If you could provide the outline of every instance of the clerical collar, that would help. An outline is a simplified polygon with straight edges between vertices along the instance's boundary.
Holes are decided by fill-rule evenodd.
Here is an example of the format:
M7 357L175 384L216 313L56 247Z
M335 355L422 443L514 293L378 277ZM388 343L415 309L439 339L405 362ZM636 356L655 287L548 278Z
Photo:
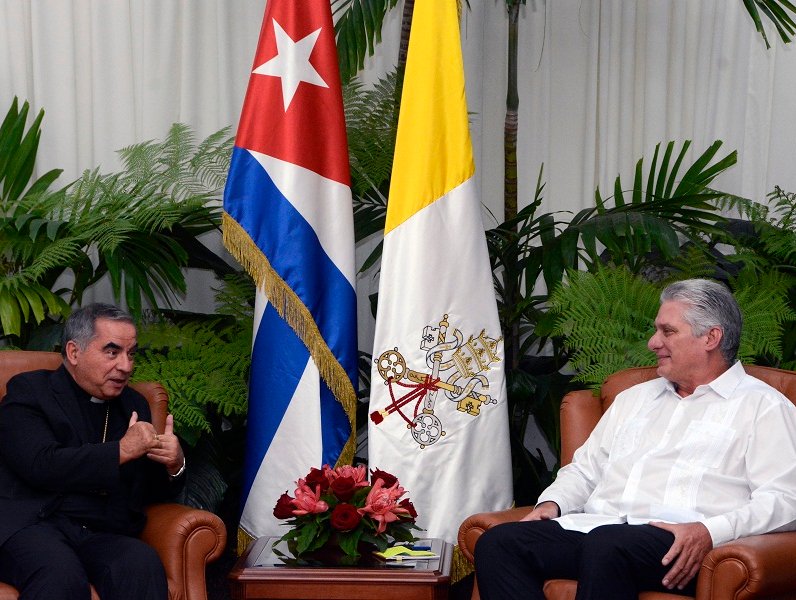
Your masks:
M95 404L105 404L106 400L99 399L95 397L91 396L89 399L89 401Z

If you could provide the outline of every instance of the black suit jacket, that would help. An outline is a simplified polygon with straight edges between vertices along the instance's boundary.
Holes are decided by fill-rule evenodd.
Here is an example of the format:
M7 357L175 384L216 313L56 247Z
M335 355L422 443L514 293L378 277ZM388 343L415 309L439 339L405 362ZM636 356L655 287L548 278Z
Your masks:
M91 439L91 427L79 402L88 402L88 395L77 386L63 366L54 371L36 371L15 376L8 382L6 398L0 404L0 544L20 529L68 508L88 515L88 525L95 529L137 535L145 524L144 504L168 496L170 486L168 474L163 466L143 457L119 466L119 440L124 433L133 410L137 412L139 420L151 421L151 414L145 398L130 388L125 388L120 396L110 401L114 417L105 444Z

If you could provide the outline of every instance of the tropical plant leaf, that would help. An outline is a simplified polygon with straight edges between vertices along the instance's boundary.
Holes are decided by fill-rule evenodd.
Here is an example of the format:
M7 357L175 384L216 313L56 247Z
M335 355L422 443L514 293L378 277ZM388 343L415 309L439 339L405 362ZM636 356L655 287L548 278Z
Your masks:
M758 32L762 36L767 48L771 48L766 34L761 13L773 23L783 43L790 43L793 35L796 30L796 23L793 18L796 14L796 6L788 0L743 0L744 6L752 19Z
M652 330L660 293L659 287L633 275L626 267L613 269L601 267L593 273L581 271L568 271L566 283L559 285L550 297L551 310L558 316L553 333L564 338L566 347L570 350L570 363L577 373L575 379L595 388L599 387L609 374L628 367L654 364L654 355L646 349L646 343Z
M571 365L576 371L575 378L596 390L611 373L630 367L653 365L656 357L647 348L647 341L654 330L654 321L659 305L659 296L667 281L652 283L624 268L600 268L594 272L568 272L567 281L556 289L550 298L551 309L557 318L553 333L562 337L569 352ZM796 320L796 314L788 303L788 292L794 280L774 272L761 274L747 269L730 282L744 320L738 359L747 364L782 359L782 334L785 323ZM694 273L679 273L677 279L689 278ZM759 289L765 289L767 294L760 294Z
M375 45L381 41L381 30L386 13L397 4L398 0L332 0L332 10L335 21L335 29L341 78L344 84L350 81L358 71L364 67L364 57L373 55Z
M214 317L200 320L158 317L149 319L139 327L139 351L136 358L135 379L139 381L152 380L161 382L170 394L170 409L174 415L176 432L191 445L197 443L203 433L211 432L211 418L243 419L246 415L248 390L247 385L250 363L253 314L254 283L246 274L225 278L221 287L215 290L218 312Z
M355 80L345 86L343 91L352 181L352 193L354 204L355 236L357 243L372 235L383 231L394 150L397 122L391 105L396 83L397 74L393 71L377 81L372 87L365 89L361 83Z
M29 280L24 274L17 274L6 277L0 281L0 324L4 335L11 335L20 336L22 329L22 325L32 319L38 324L42 322L47 314L58 316L67 316L70 311L69 305L59 296L40 284Z
M794 283L794 279L775 272L758 273L751 270L744 270L733 283L736 297L744 319L744 325L738 357L743 363L755 363L760 361L781 360L783 356L782 351L782 329L786 322L796 320L796 313L788 303L788 292ZM761 294L759 290L765 290L765 294Z
M61 303L41 295L42 306L57 309L51 316L57 320L65 314L63 304L70 306L81 301L84 291L108 275L116 301L124 300L133 315L140 315L145 304L170 307L185 291L184 267L211 269L223 277L233 269L196 239L207 232L220 229L222 193L232 142L228 129L220 130L197 144L192 131L185 125L175 124L163 141L149 141L122 149L123 171L102 175L98 169L85 172L80 179L59 191L48 190L59 171L52 171L27 186L20 183L30 171L28 163L35 158L40 118L25 132L26 104L19 110L16 100L0 127L0 146L13 155L9 160L4 153L0 175L4 192L0 200L0 268L7 279L2 300L10 304L1 310L4 335L20 335L24 325L42 314L31 295L39 285L50 290L66 274L72 285L57 292L64 295Z
M645 179L642 158L636 164L630 202L625 199L625 189L619 176L614 180L614 206L610 209L597 188L595 208L579 211L563 232L573 228L581 238L584 250L575 261L555 247L555 260L551 260L544 278L551 289L560 279L565 268L577 268L579 260L583 260L588 269L607 259L616 264L624 264L636 271L641 268L648 253L658 251L667 259L672 259L679 251L679 236L695 240L695 235L716 233L720 229L715 225L724 221L715 205L724 195L709 188L710 183L721 173L737 162L737 154L733 152L718 160L714 160L722 144L717 140L689 166L684 175L678 175L691 143L686 140L673 162L675 143L669 141L658 166L660 144L656 146L648 173ZM600 246L606 249L606 256L597 255Z

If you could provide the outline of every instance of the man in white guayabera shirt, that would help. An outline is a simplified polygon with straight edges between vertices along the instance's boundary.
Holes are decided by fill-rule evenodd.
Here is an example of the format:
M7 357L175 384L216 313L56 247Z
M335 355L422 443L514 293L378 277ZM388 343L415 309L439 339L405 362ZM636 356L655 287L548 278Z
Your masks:
M745 536L796 527L796 408L786 397L768 385L746 374L736 357L742 322L738 306L729 290L719 283L697 279L671 284L661 294L661 304L648 346L657 356L659 378L630 388L618 396L588 439L539 498L536 506L521 522L499 525L483 534L475 548L476 577L483 600L543 599L542 584L548 578L578 579L577 600L637 599L639 591L664 591L695 595L696 575L704 556L716 545Z

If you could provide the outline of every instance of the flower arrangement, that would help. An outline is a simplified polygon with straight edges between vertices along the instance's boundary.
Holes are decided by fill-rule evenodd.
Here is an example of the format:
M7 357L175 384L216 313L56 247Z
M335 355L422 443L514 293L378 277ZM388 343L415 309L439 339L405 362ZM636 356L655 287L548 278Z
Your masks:
M285 493L279 498L273 512L276 518L285 520L291 529L280 539L287 542L297 557L332 544L337 545L347 557L359 557L359 544L368 543L382 551L395 541L414 541L412 531L419 528L414 524L417 514L411 500L403 497L406 493L394 475L377 469L371 472L370 482L366 466L345 466L334 468L325 465L320 469L312 468L306 476L296 482L294 498Z

